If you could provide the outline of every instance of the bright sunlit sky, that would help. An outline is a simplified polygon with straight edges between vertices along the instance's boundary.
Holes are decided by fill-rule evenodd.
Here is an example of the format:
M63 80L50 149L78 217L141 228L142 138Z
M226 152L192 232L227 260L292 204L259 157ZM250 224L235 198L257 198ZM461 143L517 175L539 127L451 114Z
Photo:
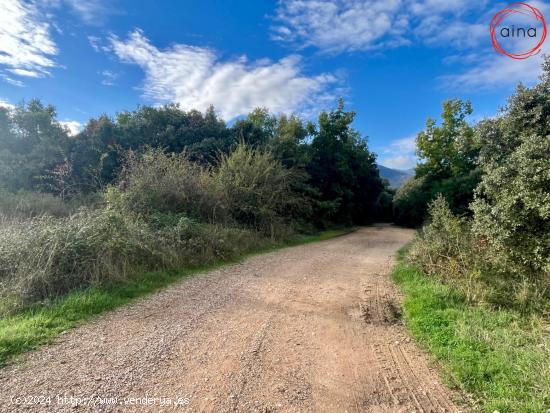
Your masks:
M496 114L519 81L532 85L540 73L540 55L519 61L497 54L491 46L489 26L492 16L508 3L486 1L444 0L327 1L314 0L248 1L230 0L172 1L132 0L46 0L42 1L0 0L0 104L11 105L36 97L57 107L59 118L76 132L90 117L135 108L139 105L178 102L183 109L204 109L213 104L224 120L231 121L258 106L264 106L275 112L295 112L308 119L320 110L334 108L339 95L344 97L347 107L357 112L355 127L368 138L370 148L377 153L381 164L401 170L414 166L414 138L428 116L439 117L443 99L454 97L471 99L474 109L472 121ZM550 16L550 9L542 1L528 2Z

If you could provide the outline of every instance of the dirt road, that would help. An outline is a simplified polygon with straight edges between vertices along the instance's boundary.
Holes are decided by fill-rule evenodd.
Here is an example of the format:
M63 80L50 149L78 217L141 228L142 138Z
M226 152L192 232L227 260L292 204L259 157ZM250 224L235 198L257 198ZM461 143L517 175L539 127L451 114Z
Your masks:
M30 354L23 363L0 371L0 408L2 412L112 411L267 412L459 412L426 358L409 339L400 321L399 296L388 276L395 252L411 238L412 231L388 226L376 226L327 241L290 248L263 255L186 280L136 303L103 316L95 321L61 336L54 344ZM48 396L52 399L26 399L27 407L14 403L13 396Z

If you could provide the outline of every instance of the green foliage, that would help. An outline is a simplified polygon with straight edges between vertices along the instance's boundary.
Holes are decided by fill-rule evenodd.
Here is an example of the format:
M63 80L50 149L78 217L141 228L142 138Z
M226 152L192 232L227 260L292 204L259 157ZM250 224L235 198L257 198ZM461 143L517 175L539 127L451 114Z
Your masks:
M471 103L458 100L449 100L444 102L441 125L437 126L435 120L429 118L426 123L426 129L417 135L417 153L421 162L417 165L415 180L406 184L397 192L394 204L394 215L398 224L410 226L419 226L425 219L429 202L441 193L446 198L453 212L463 215L469 215L470 211L468 207L473 198L474 191L479 182L481 174L476 164L480 148L472 127L468 123L466 119L472 112Z
M495 253L504 260L508 271L522 277L536 277L547 282L550 280L550 156L550 135L548 134L550 121L550 63L547 63L546 71L541 83L529 90L520 86L500 118L483 122L478 131L483 147L480 157L483 170L482 180L476 192L476 199L472 206L475 214L474 227L476 233L485 238Z
M523 272L518 274L512 272L508 257L503 254L496 254L485 238L478 235L472 230L472 219L455 216L444 198L440 195L429 205L429 220L411 244L408 255L409 261L426 274L435 277L447 283L472 303L481 303L500 308L509 308L526 313L533 312L544 313L550 311L550 295L547 287L548 283L547 275L539 273L534 275Z
M417 135L417 153L421 162L417 167L417 176L430 176L434 178L446 178L468 172L474 168L479 149L474 138L474 129L466 122L466 117L472 113L471 103L456 99L443 102L442 122L440 126L436 126L436 121L430 118L426 123L426 129Z
M393 212L394 222L399 225L410 226L416 226L424 220L426 212L426 208L430 195L429 189L427 188L426 177L412 177L397 190L393 200Z
M320 209L318 213L318 220L333 220L337 222L346 222L367 223L373 221L380 193L384 190L384 186L375 163L375 156L368 149L366 141L351 126L355 116L355 112L345 112L341 99L338 108L328 113L324 112L319 116L319 131L313 131L313 139L311 144L310 159L306 169L310 176L310 184L319 191L320 201L325 203L325 209Z
M323 228L334 223L351 222L365 223L373 221L378 216L390 216L386 201L382 214L381 195L385 190L374 163L374 156L368 149L365 141L351 126L355 113L344 111L342 101L337 110L320 114L318 128L294 115L274 115L264 108L255 109L246 118L238 120L230 128L220 119L212 107L203 113L194 110L184 111L174 104L157 107L143 106L134 111L122 111L114 118L104 115L91 119L81 133L71 137L55 119L55 111L52 106L45 107L37 100L13 110L0 109L0 176L3 187L13 192L32 189L51 193L70 200L83 194L100 192L121 181L120 177L129 167L128 152L139 160L140 154L152 150L172 154L184 154L188 171L201 165L207 173L198 173L203 178L240 144L268 153L287 169L292 169L291 192L302 201L295 202L288 215L299 227L315 226ZM171 160L163 163L173 168L164 174L164 189L154 190L148 200L139 198L136 181L132 182L136 190L128 194L137 197L127 202L165 202L171 197L174 202L186 202L185 212L200 219L221 220L202 214L203 206L197 206L198 211L189 211L197 193L209 196L213 194L213 189L184 188L182 171L174 173L179 158ZM166 189L171 183L168 178L173 173L181 179L172 192ZM187 200L183 201L182 188L191 191ZM144 172L140 179L143 185L150 187ZM142 158L143 168L161 168L153 165L146 165ZM183 206L165 206L179 211ZM110 199L118 198L110 188ZM135 211L140 206L136 203L131 209ZM155 200L155 195L165 198ZM228 215L223 211L218 211L223 216ZM158 170L149 176L160 174ZM218 199L206 199L218 203Z
M434 277L427 277L415 268L400 261L392 274L406 296L403 304L405 321L414 338L439 360L451 386L456 386L472 395L479 411L490 413L497 411L504 412L536 413L548 411L550 407L550 359L548 355L550 340L545 329L545 321L536 315L526 315L511 309L503 310L471 305L463 294L448 283L442 283Z
M481 285L481 273L488 269L479 264L484 262L478 258L483 252L480 245L477 249L474 248L475 240L471 233L468 221L453 214L446 200L442 195L438 195L429 205L429 221L421 230L410 247L408 259L426 274L439 277L462 292L470 302L478 302L484 298L487 291L486 286Z
M82 211L67 218L40 217L0 227L0 298L9 303L12 311L24 305L61 295L75 289L93 285L103 285L125 280L141 270L166 269L202 264L221 259L227 259L247 250L260 241L258 236L246 230L232 227L198 223L183 215L173 215L162 218L157 215L149 222L136 216L110 209L93 211Z
M0 108L0 187L15 192L19 190L49 189L51 183L46 175L58 168L62 168L66 163L66 150L68 146L68 138L66 130L57 122L55 109L51 106L44 106L39 100L31 100L28 104L24 104L17 107L12 111L5 108Z
M222 156L219 167L216 172L215 178L224 195L228 209L236 222L270 235L273 238L278 230L284 227L284 215L290 216L291 210L296 202L295 197L291 190L291 184L295 176L268 152L250 148L241 144L229 155Z
M207 222L222 221L226 214L226 206L222 199L223 193L217 190L209 170L191 161L186 153L167 153L158 149L148 149L141 153L128 153L120 177L118 186L109 188L106 195L108 205L119 210L139 214L147 215L157 211L163 212L182 213L194 218Z

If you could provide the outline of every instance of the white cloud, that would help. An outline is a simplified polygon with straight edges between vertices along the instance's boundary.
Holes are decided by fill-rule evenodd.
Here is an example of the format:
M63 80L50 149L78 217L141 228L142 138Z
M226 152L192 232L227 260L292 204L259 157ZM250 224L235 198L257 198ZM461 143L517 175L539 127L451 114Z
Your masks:
M34 70L30 70L17 68L18 69L8 69L8 71L19 76L37 78L42 76L42 74L41 73Z
M451 44L456 47L463 47L479 42L482 35L487 33L485 21L472 23L463 22L460 17L472 8L483 9L489 1L443 0L388 0L384 1L370 0L280 0L274 18L276 23L272 28L272 38L302 47L312 46L329 53L369 50L385 47L396 47L408 44L417 39L430 44Z
M381 158L379 162L380 164L389 168L401 170L407 170L415 167L417 163L417 159L413 156L405 155L398 155L394 156L385 157Z
M0 98L0 108L5 108L9 110L11 110L15 108L15 105L12 104L6 100Z
M367 50L377 47L385 43L385 37L389 35L399 42L408 24L406 17L399 12L401 4L401 0L372 1L340 0L336 1L316 0L284 0L279 3L275 18L279 24L273 27L273 38L299 45L303 47L314 46L326 52L331 52Z
M50 25L46 22L44 17L33 3L20 0L0 0L0 65L16 75L30 77L41 77L48 74L50 69L56 66L53 56L57 54L57 47L50 34ZM9 83L21 86L22 82L5 75L1 77Z
M111 86L115 85L116 80L119 76L119 74L111 71L109 70L103 70L103 71L99 73L101 74L103 78L101 83L107 86Z
M379 161L381 165L395 169L405 170L410 169L416 166L418 160L415 154L416 144L416 136L413 136L405 138L399 139L393 141L382 150Z
M5 82L10 84L14 86L20 87L24 87L25 85L22 81L14 79L7 75L3 73L0 73L0 78L2 78Z
M103 23L103 17L107 14L112 13L112 6L102 0L64 0L80 17L85 23L93 25L97 25Z
M64 121L60 121L59 123L66 128L70 136L73 136L77 134L82 130L83 126L80 122L72 120L66 120Z
M140 30L130 33L128 40L122 40L114 36L110 38L112 49L121 60L127 63L137 64L145 73L143 89L145 97L157 103L177 102L185 109L194 109L205 110L209 105L213 104L223 117L230 119L246 113L259 106L264 106L275 112L286 112L305 111L314 106L322 105L335 98L327 89L337 80L333 75L325 74L314 76L307 76L303 74L299 56L290 56L274 62L265 59L250 63L245 56L238 59L224 61L211 49L178 44L162 50L152 45Z
M440 79L445 88L474 90L487 89L511 85L514 85L520 82L529 85L536 82L541 73L541 65L543 61L541 56L534 56L528 59L522 60L516 60L503 56L496 55L480 56L478 62L471 68L459 74L454 75L442 76Z
M414 32L423 39L426 44L431 45L451 45L458 48L471 48L476 46L482 42L482 40L488 38L488 30L486 24L478 23L470 23L457 20L456 21L446 22L444 18L436 15L423 19Z
M94 50L94 51L99 52L101 51L100 46L101 48L100 43L101 39L99 37L95 36L89 36L87 37L90 44Z

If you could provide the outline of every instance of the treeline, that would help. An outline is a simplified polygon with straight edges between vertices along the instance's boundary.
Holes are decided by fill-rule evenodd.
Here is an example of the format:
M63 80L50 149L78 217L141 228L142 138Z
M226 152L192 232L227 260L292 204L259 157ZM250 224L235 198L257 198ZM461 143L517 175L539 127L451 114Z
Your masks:
M550 282L550 61L546 61L540 83L530 89L520 85L499 116L471 125L466 121L472 110L470 104L459 100L446 101L440 124L429 118L425 130L417 136L417 151L420 161L414 178L397 191L394 200L394 215L397 223L418 227L426 217L428 222L411 248L409 257L427 273L440 276L459 288L472 302L488 302L501 306L517 306L524 310L549 310Z
M143 106L134 111L119 112L114 118L104 115L89 121L81 133L71 137L56 119L55 109L35 100L11 110L0 107L0 186L11 193L23 190L45 192L67 199L103 190L117 182L128 153L141 153L148 148L159 149L167 153L183 153L192 162L205 167L216 167L222 158L241 144L268 153L292 173L292 189L302 200L304 219L313 220L319 226L335 223L367 223L388 212L391 199L378 173L374 156L368 149L366 141L351 126L355 113L345 111L341 102L335 111L320 114L317 125L292 115L274 116L265 109L256 109L245 118L237 121L230 128L211 107L204 113L193 110L185 112L176 105L157 107Z
M63 294L76 288L122 281L143 270L178 268L232 258L259 246L283 240L297 233L306 233L336 225L365 224L391 215L391 194L379 175L374 156L368 149L366 141L351 125L356 114L344 110L342 100L334 111L320 113L317 123L305 122L296 116L274 115L263 109L258 109L229 126L217 116L213 107L205 113L181 110L178 106L148 107L90 120L80 134L72 137L56 119L55 109L33 100L12 110L0 108L0 313Z

